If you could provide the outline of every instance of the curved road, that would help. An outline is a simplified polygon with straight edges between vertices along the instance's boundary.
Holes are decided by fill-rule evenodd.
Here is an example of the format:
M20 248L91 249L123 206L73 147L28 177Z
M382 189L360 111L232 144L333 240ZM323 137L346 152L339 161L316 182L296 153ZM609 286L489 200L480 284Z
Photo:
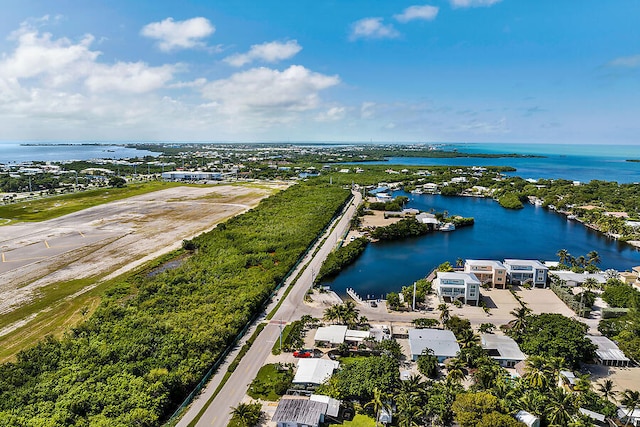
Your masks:
M280 330L280 322L287 323L300 317L300 307L304 307L304 297L307 291L311 286L315 275L328 255L334 248L339 238L346 234L356 210L362 199L361 194L354 191L352 200L344 211L342 216L337 219L337 225L328 231L320 240L321 247L313 257L313 249L302 262L296 271L290 276L292 281L301 269L305 269L273 318L278 320L271 321L258 336L256 340L218 394L211 402L196 426L217 427L226 427L230 419L231 408L237 406L243 399L250 383L264 364L270 352L274 342L278 339ZM182 417L177 426L184 427L188 426L206 404L220 383L226 371L227 364L223 364L200 395L191 405ZM233 360L234 354L227 356L227 363ZM288 287L283 285L282 292ZM245 335L249 336L251 331Z

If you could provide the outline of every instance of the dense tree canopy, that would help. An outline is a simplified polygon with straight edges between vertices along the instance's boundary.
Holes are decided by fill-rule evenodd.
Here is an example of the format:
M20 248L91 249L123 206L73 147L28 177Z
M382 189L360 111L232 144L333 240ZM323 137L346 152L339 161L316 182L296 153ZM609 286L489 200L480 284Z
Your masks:
M105 426L158 425L175 409L254 314L308 246L346 202L349 192L336 186L298 184L265 200L257 207L194 239L196 251L177 268L149 277L142 274L127 279L108 291L94 314L84 323L74 328L62 339L48 338L36 346L19 354L16 362L0 365L0 426Z

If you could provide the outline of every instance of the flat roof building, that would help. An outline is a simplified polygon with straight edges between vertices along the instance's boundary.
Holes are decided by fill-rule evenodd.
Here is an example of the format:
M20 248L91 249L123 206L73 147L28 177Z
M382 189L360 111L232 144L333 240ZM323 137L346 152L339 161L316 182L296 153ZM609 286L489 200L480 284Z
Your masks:
M499 261L491 260L477 260L469 259L465 261L464 268L464 272L474 274L483 285L487 284L497 288L505 288L507 281L506 267Z
M546 288L547 286L547 281L548 267L543 264L539 261L535 260L509 259L505 259L504 264L507 269L507 276L510 284L520 285L528 283L532 285L532 286Z
M433 284L436 289L437 293L444 301L451 302L458 300L466 304L471 304L478 305L480 297L480 289L481 283L473 273L447 272L437 272L437 277L433 280Z

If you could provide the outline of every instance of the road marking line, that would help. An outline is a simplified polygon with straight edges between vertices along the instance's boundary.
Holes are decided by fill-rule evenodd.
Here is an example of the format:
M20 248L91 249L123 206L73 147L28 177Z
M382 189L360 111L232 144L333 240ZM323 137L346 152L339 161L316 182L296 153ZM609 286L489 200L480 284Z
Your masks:
M46 248L50 248L50 247L47 241L45 239L44 243L46 247Z
M83 238L85 238L85 235L81 232L79 231L80 236Z
M215 421L217 418L215 415L211 420L211 425L215 425Z
M3 263L6 262L5 259L5 254L3 251L2 256L2 261Z

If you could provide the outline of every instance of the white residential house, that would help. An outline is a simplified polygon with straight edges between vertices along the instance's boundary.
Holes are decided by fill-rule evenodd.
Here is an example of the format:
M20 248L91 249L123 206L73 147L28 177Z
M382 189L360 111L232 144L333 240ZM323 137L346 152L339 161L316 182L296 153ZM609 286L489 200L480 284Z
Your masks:
M469 259L465 261L464 268L464 273L473 273L483 285L488 284L496 288L500 288L504 289L506 287L507 279L506 268L500 261L490 260L477 260Z
M625 367L629 366L631 362L619 348L615 342L604 336L587 335L586 337L594 344L597 346L596 353L596 359L599 364L607 366L618 366Z
M504 264L507 270L507 275L510 284L518 285L528 283L536 287L547 288L547 283L548 267L547 267L539 261L535 260L509 259L505 259Z
M452 302L457 299L466 304L471 304L478 305L480 297L480 289L481 283L473 273L449 272L437 272L437 276L433 283L439 296L444 300L448 302Z
M439 363L444 362L447 358L451 358L456 356L460 349L455 336L452 331L437 329L412 329L408 330L410 350L413 361L417 361L418 357L423 354L424 349L430 349L437 358Z

